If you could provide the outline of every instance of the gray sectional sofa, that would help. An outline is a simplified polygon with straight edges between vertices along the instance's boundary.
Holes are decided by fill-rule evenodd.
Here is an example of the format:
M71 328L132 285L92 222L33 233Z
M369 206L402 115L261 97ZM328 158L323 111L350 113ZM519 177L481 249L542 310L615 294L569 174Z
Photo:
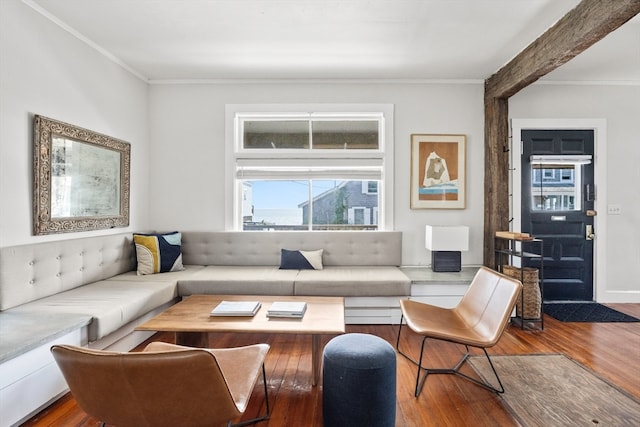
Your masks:
M345 297L345 316L347 323L397 323L399 319L399 299L410 296L411 281L399 268L401 261L402 237L401 232L304 232L283 231L279 232L183 232L182 237L182 254L185 270L141 276L135 272L136 261L132 233L64 240L0 248L0 411L3 415L0 426L11 425L29 416L65 391L66 386L48 352L50 344L61 342L103 349L129 350L151 334L134 330L136 326L188 295L204 294L328 295ZM281 249L324 250L322 270L279 270ZM35 383L39 391L32 392Z

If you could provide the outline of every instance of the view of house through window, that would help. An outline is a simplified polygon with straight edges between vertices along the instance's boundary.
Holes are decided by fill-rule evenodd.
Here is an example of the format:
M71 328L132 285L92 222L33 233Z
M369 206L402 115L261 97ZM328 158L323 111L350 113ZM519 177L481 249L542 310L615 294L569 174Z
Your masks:
M385 140L385 114L381 112L331 112L311 113L305 112L277 113L235 112L233 138L234 228L244 230L373 230L384 229L386 176L390 176L390 142Z
M377 187L377 181L343 180L245 180L243 184L243 200L242 217L244 230L279 230L284 229L307 230L374 230L378 228L378 193L370 191L372 187Z
M581 209L580 187L580 167L572 164L566 164L562 165L532 165L531 193L532 201L531 206L533 211L572 211Z

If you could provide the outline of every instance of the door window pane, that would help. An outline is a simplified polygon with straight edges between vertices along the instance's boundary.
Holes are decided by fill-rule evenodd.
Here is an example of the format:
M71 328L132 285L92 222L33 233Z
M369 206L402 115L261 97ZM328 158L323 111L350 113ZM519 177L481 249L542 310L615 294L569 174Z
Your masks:
M533 164L531 171L531 195L532 199L531 208L534 211L572 211L581 210L581 196L580 192L581 172L581 165L569 164L558 165L546 164Z

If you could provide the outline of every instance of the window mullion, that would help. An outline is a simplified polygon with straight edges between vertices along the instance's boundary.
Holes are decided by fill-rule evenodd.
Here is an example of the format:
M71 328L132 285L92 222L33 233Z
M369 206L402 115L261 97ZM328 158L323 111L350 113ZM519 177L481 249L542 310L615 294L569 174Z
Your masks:
M309 192L308 196L309 204L309 208L308 219L307 230L309 231L313 230L313 222L314 224L313 217L314 206L313 199L313 180L309 180L309 186L308 184Z

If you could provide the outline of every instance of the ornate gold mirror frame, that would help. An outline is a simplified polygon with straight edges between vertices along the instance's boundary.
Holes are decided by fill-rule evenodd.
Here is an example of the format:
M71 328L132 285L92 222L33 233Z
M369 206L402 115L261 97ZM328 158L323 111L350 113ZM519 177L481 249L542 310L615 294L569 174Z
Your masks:
M35 235L84 231L129 226L130 168L130 144L114 138L72 125L37 115L34 118L34 164L33 223Z

